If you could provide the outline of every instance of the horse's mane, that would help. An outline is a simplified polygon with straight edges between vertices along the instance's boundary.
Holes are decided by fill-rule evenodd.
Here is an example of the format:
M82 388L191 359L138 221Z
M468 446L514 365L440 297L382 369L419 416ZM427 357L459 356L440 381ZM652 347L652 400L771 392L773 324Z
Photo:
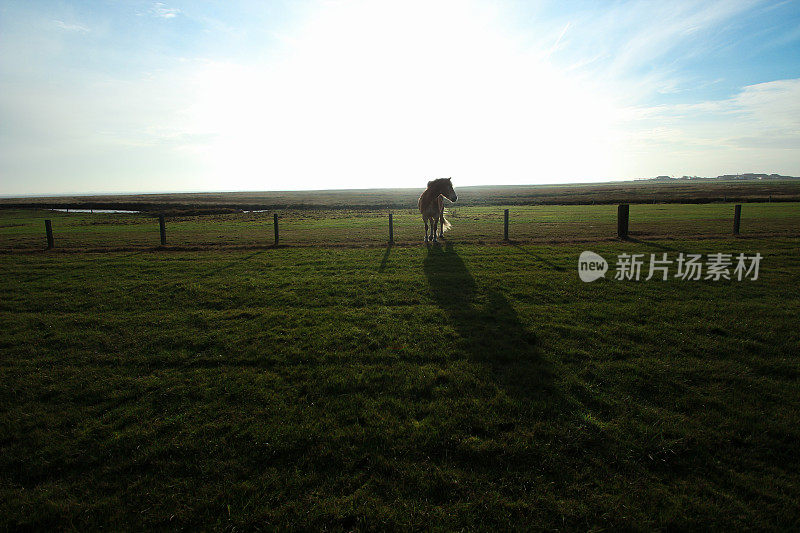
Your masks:
M448 180L450 178L440 178L429 181L427 184L428 189L434 185L437 185L443 182Z

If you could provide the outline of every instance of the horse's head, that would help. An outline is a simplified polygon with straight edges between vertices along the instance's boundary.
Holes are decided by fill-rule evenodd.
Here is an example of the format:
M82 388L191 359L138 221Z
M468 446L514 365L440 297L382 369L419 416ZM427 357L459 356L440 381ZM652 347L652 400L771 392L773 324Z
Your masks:
M440 193L452 202L456 202L458 197L453 187L452 183L451 178L447 178L442 180L442 189Z

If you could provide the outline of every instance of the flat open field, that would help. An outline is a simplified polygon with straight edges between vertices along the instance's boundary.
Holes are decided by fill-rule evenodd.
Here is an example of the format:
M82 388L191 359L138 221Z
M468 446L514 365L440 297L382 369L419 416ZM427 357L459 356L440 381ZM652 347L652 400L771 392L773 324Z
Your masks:
M173 218L167 224L169 247L157 250L158 225L151 216L52 214L57 250L44 252L43 212L0 211L0 290L0 528L292 528L346 530L367 528L738 529L797 529L800 525L800 328L800 267L797 204L745 204L741 238L729 237L733 206L630 206L634 242L614 241L615 207L513 207L511 229L521 242L501 245L502 207L456 207L447 244L426 247L411 213L398 213L397 236L406 245L387 247L385 212L341 213L342 218L286 218L286 247L271 248L271 215ZM650 253L761 253L759 279L614 281L613 261L620 252ZM577 276L577 258L584 249L600 253L612 266L605 279L583 284ZM71 250L128 248L124 251L64 253Z
M656 181L633 181L561 185L483 186L462 187L454 177L460 205L473 206L519 205L577 205L635 203L680 203L800 201L800 179L774 179L760 181L714 180L660 182ZM260 209L412 209L416 208L416 200L424 190L424 181L418 189L375 189L353 190L184 193L42 197L38 198L0 198L0 207L12 208L49 207L96 208L141 210L153 213L161 212L191 214Z
M280 243L288 245L321 245L377 246L388 242L388 210L283 210L268 212L166 217L167 245L178 248L265 247L274 244L273 213L279 213ZM616 205L551 206L465 206L451 204L447 217L454 229L446 235L450 241L460 243L495 243L503 239L503 209L510 209L510 239L517 242L568 242L608 239L616 237L617 209ZM44 210L0 210L0 251L40 249L47 245L43 219L52 219L56 248L88 250L152 248L160 243L158 219L151 215L68 213ZM734 205L722 203L707 204L635 204L630 207L630 231L634 238L683 238L728 236L732 234ZM791 202L743 204L741 234L748 237L771 236L800 236L800 203ZM419 213L411 209L393 210L394 238L398 244L420 243L424 236L424 229Z

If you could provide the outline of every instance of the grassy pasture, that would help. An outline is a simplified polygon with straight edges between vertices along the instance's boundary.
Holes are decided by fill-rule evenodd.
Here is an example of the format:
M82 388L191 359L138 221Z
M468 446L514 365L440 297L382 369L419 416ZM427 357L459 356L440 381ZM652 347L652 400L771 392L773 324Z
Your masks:
M492 243L502 239L503 209L510 208L510 239L520 242L564 242L613 238L616 234L616 205L555 206L463 206L453 203L447 216L453 225L449 240L465 243ZM151 215L66 213L43 210L6 210L0 219L0 250L39 249L46 245L43 219L52 219L57 248L87 249L152 247L159 244L158 220ZM281 243L292 245L380 245L388 241L388 210L279 210ZM727 236L732 233L733 205L722 203L707 204L631 204L631 235L636 238L681 238ZM167 241L169 246L198 247L235 246L249 247L268 246L273 243L272 212L167 217ZM743 205L742 234L746 236L800 236L800 203L751 203ZM424 229L419 215L414 209L393 210L395 240L399 243L416 243L421 241Z
M107 248L109 236L129 251L93 253L43 252L42 212L2 211L0 273L0 528L276 528L468 528L651 529L655 528L792 529L800 526L800 376L799 267L796 204L744 205L743 233L764 227L764 237L712 237L729 231L731 205L665 206L630 206L635 242L608 241L616 223L614 206L512 209L512 234L532 227L528 242L498 246L502 230L502 208L457 208L446 246L385 246L385 213L342 213L339 219L296 217L296 237L286 224L285 240L308 246L236 250L218 244L271 244L270 213L170 220L167 234L201 245L198 250L155 249L159 228L152 218L109 215L46 215L54 220L57 246ZM612 262L618 253L761 253L764 257L757 281L579 281L576 272L577 255L589 248ZM398 238L418 242L418 222L398 217ZM707 237L653 238L664 225ZM350 243L353 234L372 246L324 246L319 243ZM586 236L589 209L603 230ZM380 218L383 238L365 230Z
M633 181L575 184L541 185L473 186L462 187L457 177L453 179L461 202L468 205L576 205L630 203L683 203L789 201L800 201L800 179L773 179L757 181L726 180L672 181ZM424 189L424 180L419 188L304 191L266 191L179 193L9 198L0 198L0 207L8 208L55 207L125 209L153 212L188 213L198 214L238 210L269 209L414 209L419 195Z

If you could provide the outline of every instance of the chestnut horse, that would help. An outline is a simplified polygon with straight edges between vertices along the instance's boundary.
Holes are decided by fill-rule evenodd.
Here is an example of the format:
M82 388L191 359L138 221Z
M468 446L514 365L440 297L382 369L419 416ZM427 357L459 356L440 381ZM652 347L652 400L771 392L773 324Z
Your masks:
M444 217L444 206L443 197L448 199L452 202L457 202L457 195L454 190L452 185L451 178L440 178L428 182L427 188L418 199L418 206L425 225L425 242L431 241L436 242L437 240L436 230L441 220L441 229L439 233L439 237L443 237L444 231L450 228L450 225ZM429 221L431 231L429 236Z

